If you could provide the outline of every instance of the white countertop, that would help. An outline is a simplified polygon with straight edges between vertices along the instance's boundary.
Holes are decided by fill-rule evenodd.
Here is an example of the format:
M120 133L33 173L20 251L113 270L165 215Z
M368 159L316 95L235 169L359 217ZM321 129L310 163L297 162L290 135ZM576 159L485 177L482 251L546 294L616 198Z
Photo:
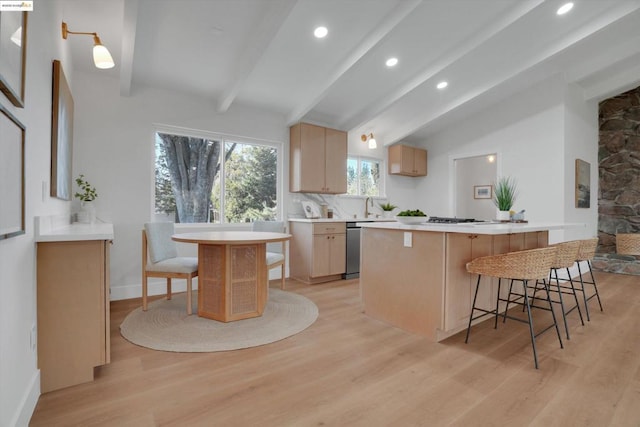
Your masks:
M356 222L395 222L394 218L385 218L381 217L377 218L373 217L366 218L362 217L354 218L312 218L292 217L287 219L288 221L293 222L316 223Z
M468 223L452 224L430 223L424 223L416 225L407 225L394 221L393 222L377 223L365 222L357 224L364 228L390 229L408 231L424 231L454 233L468 233L490 235L508 234L540 231L557 230L571 228L586 227L585 223L559 223L541 222L519 223Z
M45 216L45 217L35 217L35 242L42 242L76 241L91 240L114 240L114 235L113 224L101 222L99 221L93 224L77 223L71 223L64 217Z

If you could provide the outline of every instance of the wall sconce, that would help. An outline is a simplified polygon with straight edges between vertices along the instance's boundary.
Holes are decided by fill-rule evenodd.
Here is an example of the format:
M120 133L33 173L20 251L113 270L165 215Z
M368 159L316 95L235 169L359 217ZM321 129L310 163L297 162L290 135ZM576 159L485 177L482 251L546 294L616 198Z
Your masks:
M361 139L363 142L367 142L368 139L368 148L371 149L376 149L377 147L377 143L372 132L371 134L370 132L369 136L365 135L366 134L361 135Z
M68 25L64 22L62 22L62 37L66 40L69 34L89 35L93 36L94 40L94 44L93 53L94 63L97 68L104 69L108 69L114 67L114 62L111 55L106 47L102 44L96 32L75 32L68 30Z

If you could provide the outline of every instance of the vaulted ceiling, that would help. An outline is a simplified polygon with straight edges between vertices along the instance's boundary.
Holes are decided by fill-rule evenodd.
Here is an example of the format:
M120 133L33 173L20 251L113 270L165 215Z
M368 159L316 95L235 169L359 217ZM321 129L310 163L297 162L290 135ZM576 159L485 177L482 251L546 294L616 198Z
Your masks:
M575 7L562 17L555 13L566 0L140 0L63 0L63 18L73 31L96 31L113 56L117 66L107 71L94 68L89 50L92 41L79 37L69 38L74 67L93 73L106 73L120 80L120 96L134 96L141 86L154 86L208 97L222 114L235 104L253 106L281 113L289 124L307 121L357 133L374 132L377 140L386 145L401 140L421 140L445 126L537 82L559 73L582 89L586 100L600 100L640 85L640 0L573 0ZM322 39L315 38L312 31L319 25L327 27L328 35ZM399 59L396 67L387 67L384 62L391 57ZM442 91L435 87L441 80L449 83Z

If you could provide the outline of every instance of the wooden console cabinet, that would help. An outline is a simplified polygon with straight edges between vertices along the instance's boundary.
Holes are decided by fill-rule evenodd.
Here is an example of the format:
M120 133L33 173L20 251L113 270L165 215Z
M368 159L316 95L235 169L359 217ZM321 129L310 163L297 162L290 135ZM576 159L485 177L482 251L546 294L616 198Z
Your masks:
M290 231L292 235L290 251L290 273L292 277L307 283L312 284L341 279L342 274L346 272L346 226L344 222L318 223L290 222Z
M290 192L337 194L347 193L347 133L343 131L332 129L305 123L298 123L290 128Z
M38 364L41 375L41 392L47 392L94 380L94 367L110 363L109 258L110 240L78 240L37 242L37 306L38 328Z

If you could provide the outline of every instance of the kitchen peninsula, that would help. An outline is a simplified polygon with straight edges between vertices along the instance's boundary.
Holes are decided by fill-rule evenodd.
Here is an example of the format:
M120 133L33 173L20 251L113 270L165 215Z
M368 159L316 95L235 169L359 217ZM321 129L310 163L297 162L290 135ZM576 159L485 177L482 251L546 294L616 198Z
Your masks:
M386 223L362 223L361 249L360 286L365 314L403 329L426 337L434 341L440 341L464 330L467 326L477 276L466 272L466 263L477 257L548 246L548 231L568 228L567 224L535 223L504 223L434 224L404 225L396 222ZM497 278L479 289L477 305L489 309L494 307L497 290Z

